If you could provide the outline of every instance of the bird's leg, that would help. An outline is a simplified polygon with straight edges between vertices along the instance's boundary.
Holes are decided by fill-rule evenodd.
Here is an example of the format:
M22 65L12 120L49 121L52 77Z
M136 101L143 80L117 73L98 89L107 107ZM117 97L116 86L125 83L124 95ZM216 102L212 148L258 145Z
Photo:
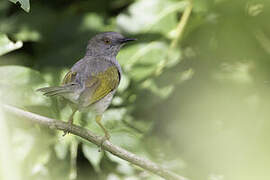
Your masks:
M73 119L74 115L77 111L78 110L74 108L73 110L72 108L72 114L70 116L68 121L69 127L68 129L64 130L64 132L63 136L64 136L69 133L71 126L73 123Z
M106 129L101 123L102 117L102 115L97 115L96 117L96 121L99 126L103 129L105 136L104 136L102 141L100 145L101 147L105 141L110 139L110 135Z

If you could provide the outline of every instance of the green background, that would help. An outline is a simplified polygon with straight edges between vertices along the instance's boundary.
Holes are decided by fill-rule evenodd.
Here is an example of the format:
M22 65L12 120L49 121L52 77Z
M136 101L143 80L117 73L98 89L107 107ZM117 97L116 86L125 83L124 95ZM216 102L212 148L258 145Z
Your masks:
M270 88L270 1L263 0L194 0L192 11L185 28L176 46L171 47L172 42L176 41L178 32L176 28L185 9L188 5L188 1L168 0L60 0L55 1L37 0L19 0L23 7L6 0L1 0L0 5L0 101L46 116L67 121L72 109L56 98L48 99L35 91L39 87L58 85L66 72L75 62L84 56L87 41L97 33L105 31L118 31L129 37L138 38L137 42L124 46L117 57L123 68L124 75L112 104L105 114L103 122L111 134L113 143L139 155L147 158L167 168L192 180L270 180L270 96L269 92ZM159 180L160 178L106 152L99 152L96 146L72 135L62 136L63 132L51 130L31 123L24 119L0 112L0 180L68 180ZM81 125L100 135L103 133L96 124L91 113L76 113L75 124Z

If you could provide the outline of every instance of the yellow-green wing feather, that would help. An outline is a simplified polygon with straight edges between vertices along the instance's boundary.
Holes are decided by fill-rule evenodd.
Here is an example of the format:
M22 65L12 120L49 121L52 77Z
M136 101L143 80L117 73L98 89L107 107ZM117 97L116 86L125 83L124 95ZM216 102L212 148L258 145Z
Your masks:
M93 93L89 100L90 104L92 104L98 101L104 97L109 93L115 89L116 89L119 83L120 78L119 76L118 69L114 66L110 66L106 71L98 73L98 74L94 76L94 77L98 79L99 84Z
M65 76L62 82L62 84L67 84L75 80L76 76L77 73L75 72L69 71Z

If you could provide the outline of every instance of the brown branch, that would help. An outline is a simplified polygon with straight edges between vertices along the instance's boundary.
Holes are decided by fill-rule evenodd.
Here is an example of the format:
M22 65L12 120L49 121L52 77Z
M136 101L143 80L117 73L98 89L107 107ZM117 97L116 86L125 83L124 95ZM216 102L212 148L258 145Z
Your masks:
M69 130L70 133L76 135L93 143L99 146L102 142L102 137L96 135L87 129L76 125L71 126L67 123L59 120L53 119L46 117L33 113L8 105L1 105L5 111L16 115L20 117L26 118L34 122L39 124L44 125L52 129L63 130ZM118 157L153 173L168 180L187 180L187 178L178 175L144 158L138 156L120 147L113 144L109 141L105 141L102 146L103 149L113 154Z

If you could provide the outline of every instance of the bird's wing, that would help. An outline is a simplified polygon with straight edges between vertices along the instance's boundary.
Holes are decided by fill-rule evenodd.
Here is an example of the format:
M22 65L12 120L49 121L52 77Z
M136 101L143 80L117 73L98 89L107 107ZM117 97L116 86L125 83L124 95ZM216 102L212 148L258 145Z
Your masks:
M85 107L86 107L100 100L106 96L109 93L115 89L116 89L119 83L119 75L118 70L115 66L111 66L104 71L96 74L94 75L89 76L85 82L85 88L83 92L81 93L79 103L80 101L80 106Z
M91 59L91 61L89 61L83 65L80 65L80 67L75 67L71 70L75 70L82 69L78 71L79 75L77 76L76 77L78 82L80 82L84 84L84 88L79 98L79 105L83 107L86 107L102 99L103 98L112 91L116 89L120 81L120 75L118 69L112 62L103 60L95 60Z
M115 89L116 89L118 85L120 80L119 75L118 69L114 66L112 66L108 68L107 67L106 71L98 73L96 76L94 76L97 80L98 81L98 85L95 90L92 96L89 100L89 103L92 104L98 101L104 97L109 93ZM90 85L91 87L92 83L90 83ZM89 82L87 82L88 83L89 85Z

